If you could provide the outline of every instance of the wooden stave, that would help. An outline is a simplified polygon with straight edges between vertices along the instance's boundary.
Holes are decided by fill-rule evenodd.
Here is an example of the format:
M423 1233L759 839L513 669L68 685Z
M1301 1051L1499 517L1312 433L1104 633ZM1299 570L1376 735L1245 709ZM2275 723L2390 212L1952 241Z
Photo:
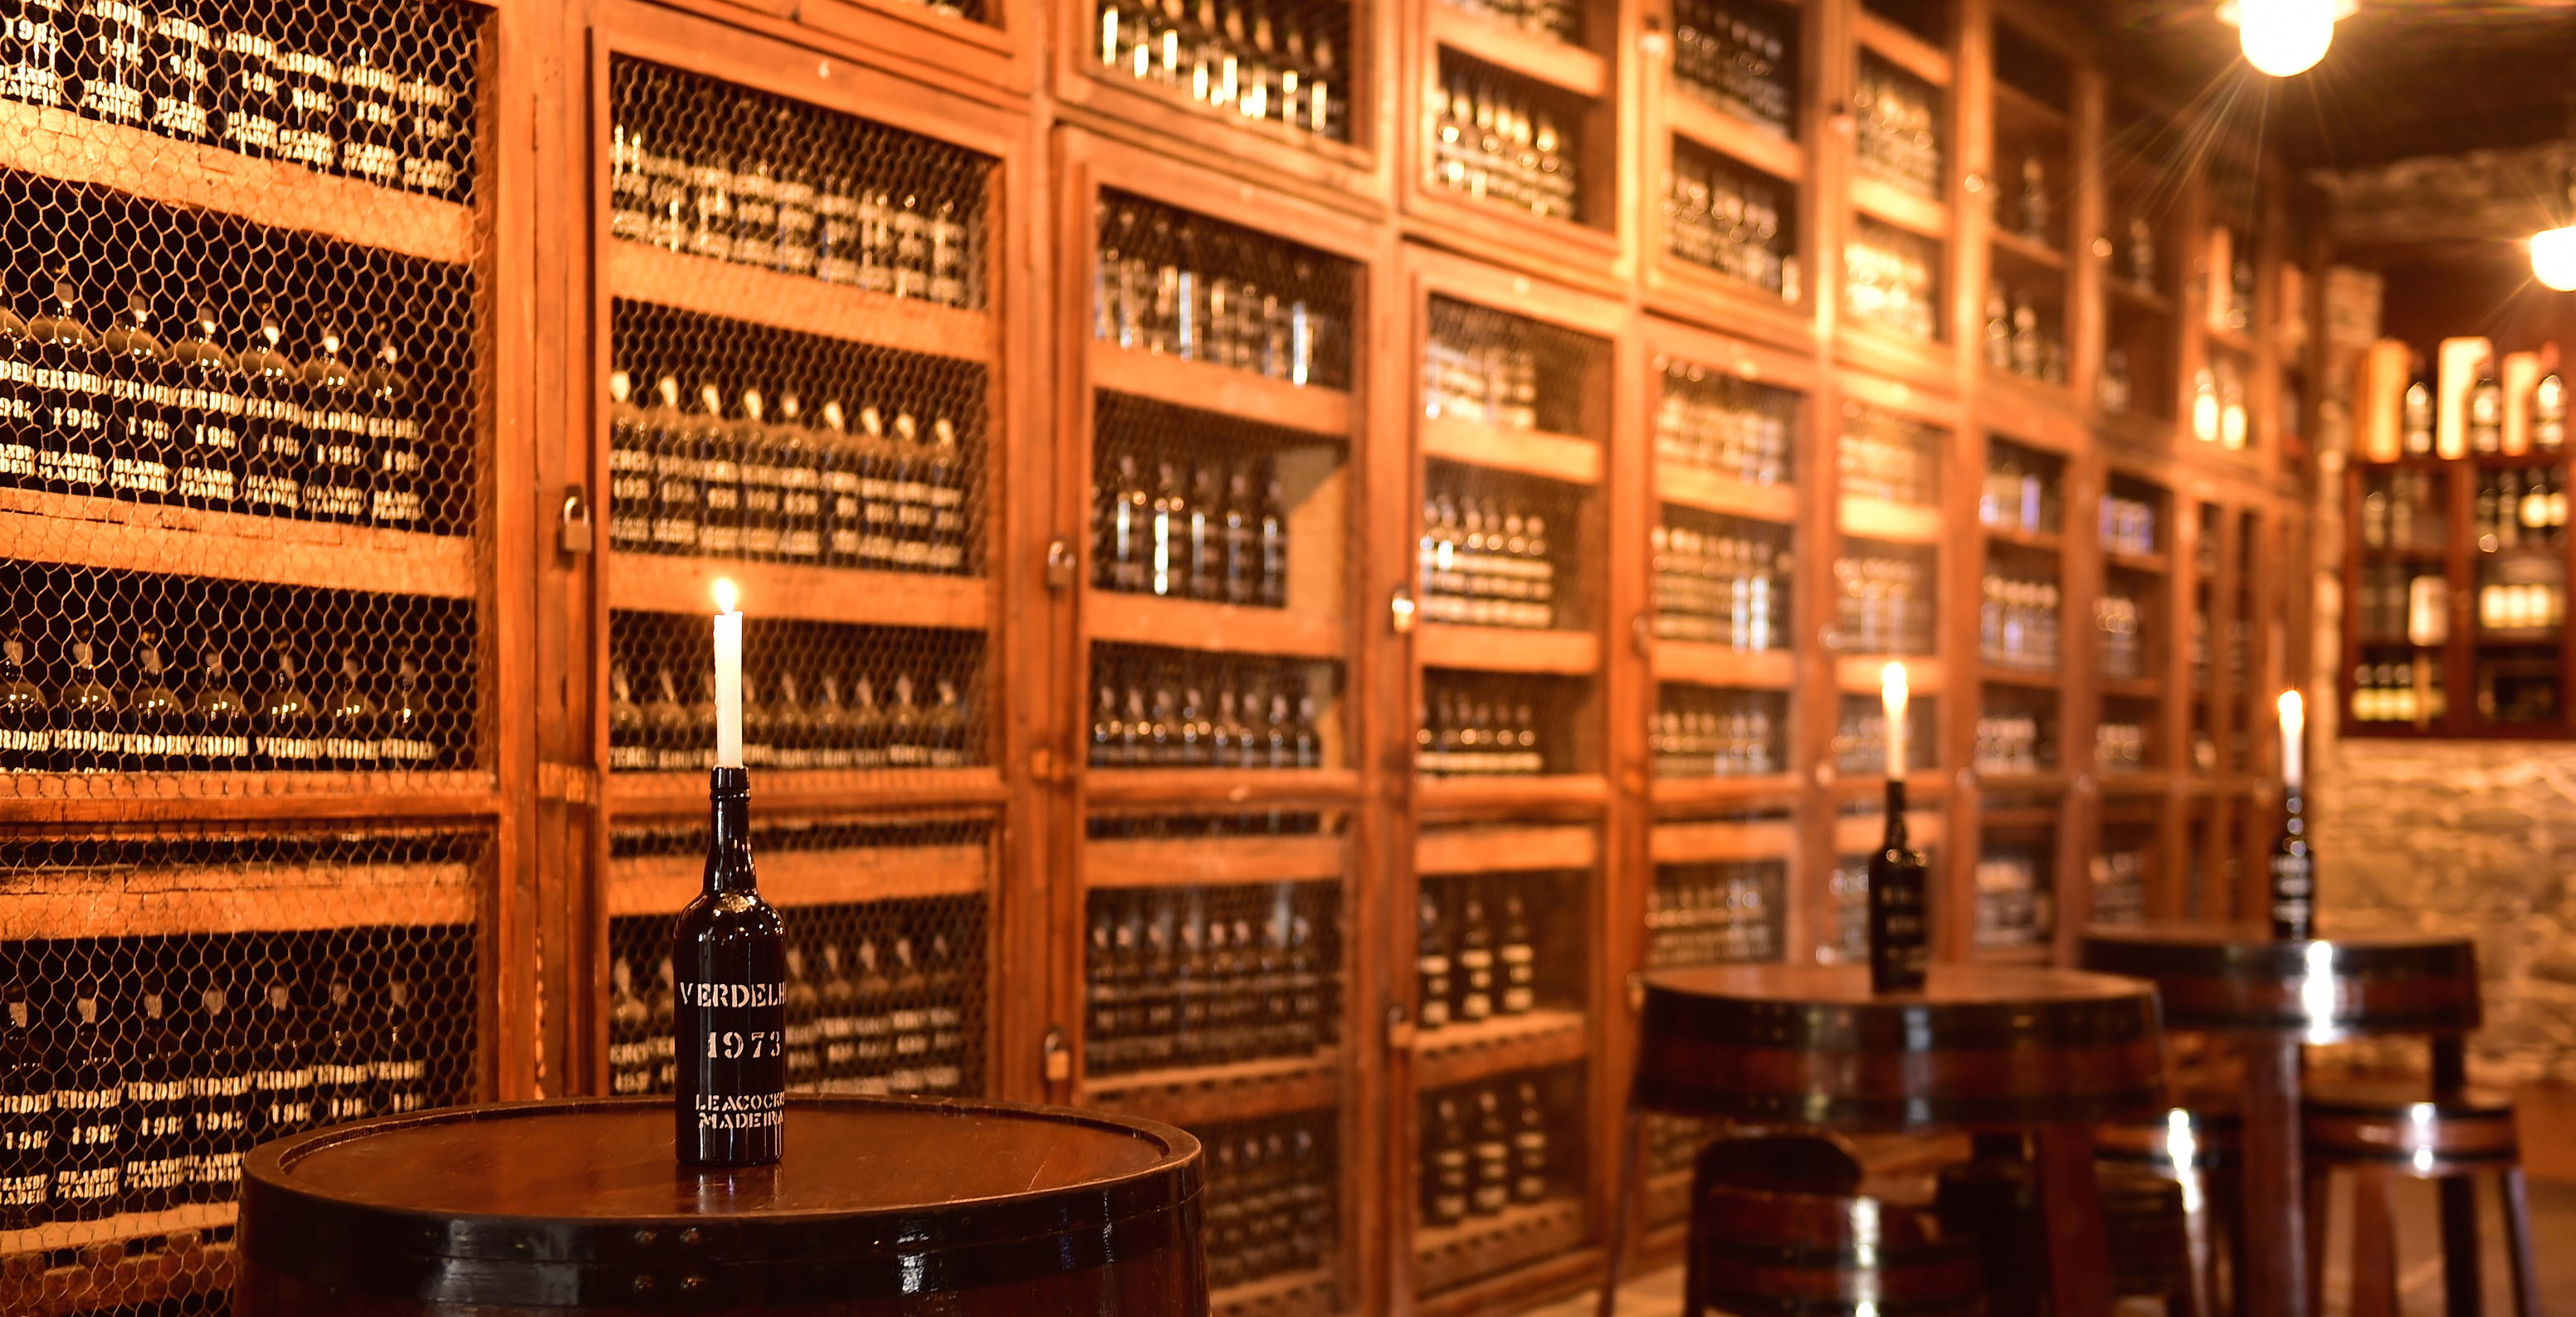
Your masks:
M2156 984L2167 1028L2230 1031L2297 1031L2318 1042L2366 1035L2467 1032L2480 1026L2481 1008L2474 944L2466 939L2399 937L2274 941L2252 926L2147 926L2088 929L2080 941L2079 962L2085 970L2140 979ZM2308 998L2311 946L2333 946L2334 982L2331 1011L2321 1019Z

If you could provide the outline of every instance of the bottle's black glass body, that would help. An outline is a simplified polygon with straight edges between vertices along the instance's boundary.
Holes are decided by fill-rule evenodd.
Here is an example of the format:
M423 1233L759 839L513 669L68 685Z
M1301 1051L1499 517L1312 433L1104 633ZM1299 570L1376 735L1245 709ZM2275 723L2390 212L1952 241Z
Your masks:
M2302 791L2294 786L2286 795L2286 819L2270 860L2270 899L2273 936L2281 941L2307 941L2314 937L2314 867L2312 849L2304 825Z
M712 823L703 892L678 918L675 929L677 1083L675 1092L676 1156L685 1165L716 1167L774 1164L783 1147L785 942L781 917L757 893L749 836L747 772L739 767L711 771Z
M1904 820L1905 802L1904 782L1892 779L1886 783L1886 829L1882 845L1872 856L1868 866L1867 928L1872 990L1881 994L1919 990L1925 983L1928 961L1927 865L1923 855L1908 844Z

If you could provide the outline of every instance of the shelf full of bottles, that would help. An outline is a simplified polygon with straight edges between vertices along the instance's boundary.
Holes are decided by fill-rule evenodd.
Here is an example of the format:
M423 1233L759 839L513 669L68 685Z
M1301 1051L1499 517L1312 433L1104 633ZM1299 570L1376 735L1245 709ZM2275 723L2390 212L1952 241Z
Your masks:
M1796 342L1812 334L1812 255L1804 243L1815 196L1800 91L1811 33L1806 10L1771 0L1696 0L1675 7L1669 58L1648 68L1647 137L1653 158L1652 197L1640 235L1647 293L1660 311L1707 321L1724 309L1727 328Z
M1600 281L1618 266L1625 227L1614 206L1622 152L1619 119L1623 16L1617 4L1532 0L1436 0L1406 14L1414 29L1404 34L1407 71L1399 128L1397 189L1405 212L1476 240L1480 253L1556 274Z

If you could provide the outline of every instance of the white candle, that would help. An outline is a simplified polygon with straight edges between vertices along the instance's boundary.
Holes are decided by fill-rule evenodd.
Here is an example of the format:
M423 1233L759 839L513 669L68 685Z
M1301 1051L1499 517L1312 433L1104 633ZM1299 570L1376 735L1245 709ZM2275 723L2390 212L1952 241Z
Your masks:
M2283 692L2277 704L2283 750L2283 777L2286 788L2295 795L2302 788L2304 763L2302 737L2304 722L2303 700L2298 690Z
M714 592L719 611L712 620L716 670L717 741L716 766L722 768L743 768L742 733L742 614L736 610L736 591L729 579L715 582Z
M1883 701L1886 729L1886 775L1891 779L1900 779L1905 776L1906 754L1906 717L1909 693L1906 672L1901 662L1889 662L1883 672Z

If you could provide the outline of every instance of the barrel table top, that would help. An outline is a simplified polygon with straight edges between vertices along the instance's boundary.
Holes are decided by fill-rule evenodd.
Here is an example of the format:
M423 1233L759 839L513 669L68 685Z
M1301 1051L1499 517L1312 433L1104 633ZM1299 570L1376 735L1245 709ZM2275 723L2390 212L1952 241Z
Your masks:
M2154 1109L2162 1097L2161 1037L2154 991L2145 983L2073 971L2013 966L1935 965L1920 991L1875 996L1865 966L1734 965L1647 974L1635 1095L1637 1106L1673 1114L1856 1129L2022 1126L2049 1122L2097 1120Z
M251 1263L319 1290L428 1304L694 1310L837 1304L1036 1282L1198 1245L1202 1155L1193 1135L1146 1120L990 1101L791 1097L784 1162L774 1167L707 1172L675 1163L669 1098L590 1100L471 1107L359 1122L262 1145L246 1159L240 1242Z
M2296 941L2275 940L2267 925L2156 921L2138 925L2094 926L2081 938L2080 963L2087 970L2148 980L2157 986L2167 1027L2198 1030L2295 1032L2311 1043L2375 1034L2456 1033L2475 1029L2480 1022L2479 986L2473 942L2454 936L2381 934Z

